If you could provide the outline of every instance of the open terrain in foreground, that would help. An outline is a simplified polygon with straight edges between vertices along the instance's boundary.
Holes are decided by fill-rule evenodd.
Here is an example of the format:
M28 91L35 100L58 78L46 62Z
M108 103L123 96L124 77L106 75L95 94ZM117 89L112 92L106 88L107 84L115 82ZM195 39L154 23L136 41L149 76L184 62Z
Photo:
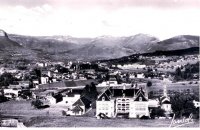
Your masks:
M124 118L117 119L119 118L113 119L103 119L101 120L94 117L93 112L96 110L92 110L91 115L89 116L83 116L79 117L71 116L62 116L61 110L65 108L53 106L49 108L41 110L36 109L31 106L30 101L10 101L8 102L0 103L0 115L1 117L5 117L16 118L23 122L25 126L30 127L169 127L171 122L171 119L154 119L150 120L130 119L122 119ZM194 123L184 125L184 127L199 127L199 120L194 120Z

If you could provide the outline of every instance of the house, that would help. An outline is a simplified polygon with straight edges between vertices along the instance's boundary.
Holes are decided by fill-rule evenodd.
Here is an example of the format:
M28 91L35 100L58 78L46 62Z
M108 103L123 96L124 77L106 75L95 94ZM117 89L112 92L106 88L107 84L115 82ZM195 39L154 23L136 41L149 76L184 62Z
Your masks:
M3 89L3 95L8 98L18 97L19 90L15 89Z
M160 99L161 109L165 110L165 113L168 114L172 113L172 111L170 99L167 94L167 83L170 81L168 79L164 78L164 84L163 95Z
M49 81L49 77L47 75L43 75L41 78L41 84L47 84Z
M53 97L49 95L45 96L41 96L36 98L41 101L43 104L42 103L43 106L48 105L52 105L56 104L56 99Z
M67 114L72 115L83 115L90 109L91 105L92 102L90 100L83 96L84 97L82 97L79 99L72 105L72 109L68 109Z
M62 105L66 106L71 109L72 109L72 105L79 99L80 99L82 91L84 90L80 89L66 89L68 90L64 90L60 93L62 93L62 95L64 95L61 102L58 103L58 105Z
M160 101L161 107L161 109L165 110L166 114L168 114L172 113L171 103L169 98L164 96L160 98L162 99Z
M29 86L30 81L18 81L20 87L21 86L23 88L28 88Z
M148 98L142 88L138 89L134 88L118 87L112 88L114 87L108 87L98 98L96 102L96 116L98 117L99 114L104 114L109 117L112 118L113 118L119 115L125 115L129 117L130 118L139 118L142 116L149 116L148 103Z
M109 81L108 79L107 84L112 85L110 86L114 85L117 85L118 83L116 77L116 75L114 74L110 74L109 77Z
M137 78L145 78L144 73L138 73L137 76Z
M160 105L160 103L158 99L150 99L148 100L149 104L149 106L148 104L149 108L158 108Z

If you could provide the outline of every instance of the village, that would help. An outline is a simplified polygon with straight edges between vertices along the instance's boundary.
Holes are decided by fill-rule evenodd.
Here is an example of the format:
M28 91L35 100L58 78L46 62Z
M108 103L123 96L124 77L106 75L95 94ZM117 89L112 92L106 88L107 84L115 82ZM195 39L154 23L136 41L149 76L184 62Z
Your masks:
M163 56L153 56L155 57L142 56L138 57L145 61L152 61L147 63L141 64L140 62L136 63L120 64L114 64L99 62L72 61L60 62L44 60L28 62L24 60L17 60L12 63L8 64L1 63L0 70L0 106L1 126L4 127L13 125L13 121L8 120L14 117L26 117L55 116L62 117L87 118L92 117L96 119L142 119L172 119L174 113L177 117L188 116L193 112L194 118L199 118L199 59L198 55L186 55L184 56L175 56L171 57ZM188 102L182 105L176 102L187 100ZM187 99L180 97L184 95ZM16 125L16 121L14 121L14 126ZM25 107L30 106L30 108Z

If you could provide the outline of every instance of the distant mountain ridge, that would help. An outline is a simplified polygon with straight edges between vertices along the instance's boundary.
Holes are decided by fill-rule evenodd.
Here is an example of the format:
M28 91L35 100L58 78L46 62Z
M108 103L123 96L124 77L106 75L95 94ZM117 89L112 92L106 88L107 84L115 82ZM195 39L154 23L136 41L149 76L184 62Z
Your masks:
M159 51L167 51L174 50L185 49L193 47L199 47L199 36L182 35L171 38L161 41L157 38L149 35L143 34L139 34L132 36L124 37L120 37L104 36L93 38L77 38L69 36L38 36L40 37L32 36L27 36L11 34L8 34L8 38L12 41L18 44L19 46L37 53L41 57L43 57L43 53L47 57L51 59L60 60L94 60L109 59L113 59L131 55L141 53L139 54L145 53L149 53ZM0 47L1 45L3 43L0 43Z
M9 39L7 33L5 31L1 30L0 31L0 50L13 50L18 48L19 49L21 47L20 44L14 41Z

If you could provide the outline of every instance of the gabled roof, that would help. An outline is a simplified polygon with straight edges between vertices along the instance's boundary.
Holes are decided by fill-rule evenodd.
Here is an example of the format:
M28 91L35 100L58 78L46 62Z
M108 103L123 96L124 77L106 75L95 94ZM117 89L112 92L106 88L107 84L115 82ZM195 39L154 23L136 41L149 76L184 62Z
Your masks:
M139 101L140 99L140 97L142 97L142 101L147 101L147 99L144 94L144 92L142 88L138 89L138 90L135 96L135 100L133 101Z
M162 104L171 104L171 102L167 100L166 99L163 103L162 101Z
M140 101L140 96L142 99L142 101L147 101L146 97L141 93L139 93L136 97L134 101Z
M81 99L78 99L73 105L73 106L77 106L77 105L81 106L85 106L85 105Z
M170 99L168 97L164 96L163 95L160 99L161 104L171 104L170 101Z
M83 91L83 89L71 89L73 90L68 90L70 91L66 94L70 97L71 96L73 96L77 94L81 95Z
M104 93L101 95L100 96L97 100L98 101L102 101L104 96L105 99L103 100L107 101L111 101L110 100L109 96L105 93Z
M79 111L83 112L83 109L78 105L77 105L71 110L74 112L79 112Z
M85 106L85 108L89 108L91 103L93 103L85 97L82 97L76 101L73 105L74 106L78 105L81 106Z
M132 89L124 89L126 90L122 89L111 89L111 91L113 95L113 97L123 97L121 96L125 95L125 97L134 97L135 95L138 91L138 89L130 88Z
M164 96L163 97L162 96L160 100L161 104L171 104L170 101L170 99L168 97Z

